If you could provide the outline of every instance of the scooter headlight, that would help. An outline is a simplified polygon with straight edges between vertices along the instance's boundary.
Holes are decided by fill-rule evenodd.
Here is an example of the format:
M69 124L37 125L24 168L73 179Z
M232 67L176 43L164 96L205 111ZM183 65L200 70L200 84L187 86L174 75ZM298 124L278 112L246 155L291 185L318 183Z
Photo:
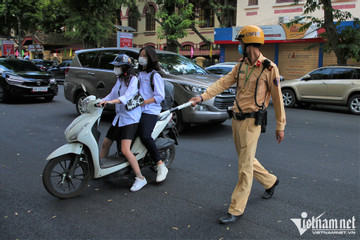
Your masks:
M88 106L90 102L94 102L96 99L96 97L91 95L91 96L86 97L82 102L82 108L86 111L84 112L88 112Z

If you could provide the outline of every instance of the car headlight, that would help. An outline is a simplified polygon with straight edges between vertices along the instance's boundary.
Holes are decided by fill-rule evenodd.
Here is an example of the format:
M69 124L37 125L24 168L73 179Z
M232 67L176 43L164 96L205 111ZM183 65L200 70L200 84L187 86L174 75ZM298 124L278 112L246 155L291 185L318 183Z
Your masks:
M5 78L8 83L11 84L17 84L21 83L20 84L25 82L25 79L19 76L10 74L7 74Z
M193 109L196 111L208 111L208 109L206 105L202 104L197 104L195 108Z
M187 90L194 93L201 94L205 92L206 90L206 88L192 85L187 85L183 84L182 86Z
M50 84L56 84L56 79L54 78L50 78Z

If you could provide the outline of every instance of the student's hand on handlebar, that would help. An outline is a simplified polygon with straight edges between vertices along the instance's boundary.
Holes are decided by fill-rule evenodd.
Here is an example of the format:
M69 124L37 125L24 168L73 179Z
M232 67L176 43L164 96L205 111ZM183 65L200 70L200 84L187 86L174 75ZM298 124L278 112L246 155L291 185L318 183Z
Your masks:
M189 100L189 102L192 101L192 104L191 104L194 108L197 104L198 103L202 102L201 101L201 97L199 96L195 97L194 97Z
M101 107L105 107L108 102L109 104L109 101L100 101L102 102L98 103L98 106Z

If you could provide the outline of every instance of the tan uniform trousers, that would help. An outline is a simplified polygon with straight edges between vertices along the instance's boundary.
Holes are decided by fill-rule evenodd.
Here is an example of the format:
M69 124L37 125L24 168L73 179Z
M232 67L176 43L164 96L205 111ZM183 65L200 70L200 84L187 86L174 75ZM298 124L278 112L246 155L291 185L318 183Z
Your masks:
M255 118L247 118L241 121L232 119L232 123L233 137L238 156L239 169L239 179L231 198L231 203L229 207L228 212L233 215L240 215L244 212L252 186L253 177L263 185L265 189L271 188L274 184L277 178L275 175L269 173L259 162L255 157L258 140L261 132L261 126L255 126Z

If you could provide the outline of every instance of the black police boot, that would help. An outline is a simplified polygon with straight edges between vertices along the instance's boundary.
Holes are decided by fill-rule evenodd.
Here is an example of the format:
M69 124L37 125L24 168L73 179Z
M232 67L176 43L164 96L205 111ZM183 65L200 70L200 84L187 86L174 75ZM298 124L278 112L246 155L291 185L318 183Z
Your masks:
M219 221L221 224L225 224L232 223L238 221L241 217L243 215L236 216L229 213L228 212L225 216L220 218Z
M273 186L270 188L265 190L265 191L262 197L265 199L269 199L272 198L273 194L274 194L275 188L279 183L279 180L277 179Z

